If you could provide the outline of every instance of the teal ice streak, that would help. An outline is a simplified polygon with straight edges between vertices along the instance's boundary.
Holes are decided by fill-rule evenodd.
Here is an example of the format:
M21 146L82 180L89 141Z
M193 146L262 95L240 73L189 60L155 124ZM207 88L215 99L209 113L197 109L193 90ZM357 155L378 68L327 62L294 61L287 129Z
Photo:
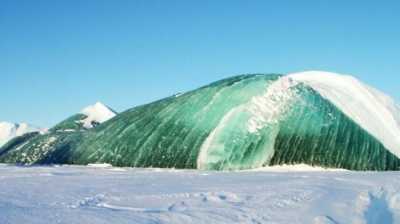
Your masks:
M253 76L240 76L224 80L185 94L172 97L127 111L121 114L116 118L99 127L96 132L90 133L86 141L77 150L83 152L75 159L80 163L107 161L118 166L155 167L196 168L196 163L199 151L205 140L216 127L224 116L232 109L249 101L252 96L262 94L267 86L279 77L275 75L267 76L261 75ZM234 144L238 147L247 148L251 142L257 142L259 138Z
M282 120L279 125L280 130L276 138L274 158L268 164L298 164L302 163L315 166L343 168L353 170L396 170L400 169L400 159L394 155L383 146L381 142L372 136L339 110L331 103L323 98L311 88L300 85L296 87L298 90L298 97Z
M87 130L76 124L84 115L75 115L57 125L46 135L37 135L31 134L14 139L0 149L0 162L31 164L74 164L109 163L115 166L184 168L215 170L240 170L278 164L306 164L325 167L358 170L400 170L400 159L394 155L379 141L313 89L301 83L295 83L283 76L258 74L237 76L219 81L187 93L175 95L149 104L133 108L117 115L112 119L92 129Z

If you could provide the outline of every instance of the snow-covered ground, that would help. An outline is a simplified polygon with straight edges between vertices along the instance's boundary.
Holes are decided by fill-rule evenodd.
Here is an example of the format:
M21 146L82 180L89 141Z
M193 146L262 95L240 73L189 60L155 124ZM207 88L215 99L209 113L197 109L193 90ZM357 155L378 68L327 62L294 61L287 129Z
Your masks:
M17 223L134 223L287 223L338 223L373 224L400 223L400 180L397 172L354 172L337 170L309 169L305 167L283 167L241 172L214 172L210 171L114 168L106 165L81 167L77 166L47 167L20 167L0 165L0 224Z

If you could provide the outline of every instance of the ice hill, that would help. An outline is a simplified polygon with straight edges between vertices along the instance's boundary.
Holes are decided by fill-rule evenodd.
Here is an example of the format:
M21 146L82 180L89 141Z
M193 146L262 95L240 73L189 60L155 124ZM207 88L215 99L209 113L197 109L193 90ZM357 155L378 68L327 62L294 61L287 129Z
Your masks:
M19 124L7 122L0 122L0 147L7 143L10 140L16 137L24 135L28 133L41 132L45 132L46 130L45 129L41 129L26 123L21 123Z
M99 163L109 163L115 166L148 167L167 167L224 170L248 169L279 164L307 164L317 166L358 170L400 170L400 109L391 98L352 77L326 72L313 71L286 75L270 74L241 75L219 81L192 91L131 109L119 114L112 119L91 129L84 128L78 132L60 132L58 127L49 135L39 137L43 144L40 146L32 140L0 149L0 162L37 164L58 163L78 164Z

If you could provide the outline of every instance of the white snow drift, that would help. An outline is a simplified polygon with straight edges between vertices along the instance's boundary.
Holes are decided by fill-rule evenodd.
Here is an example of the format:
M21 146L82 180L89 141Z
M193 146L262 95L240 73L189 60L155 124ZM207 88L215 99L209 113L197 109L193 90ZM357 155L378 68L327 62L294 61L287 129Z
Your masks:
M351 76L319 71L307 71L309 72L294 73L287 76L296 81L301 82L311 87L332 103L359 125L376 138L390 151L398 157L400 157L400 110L392 98L377 90L363 83Z

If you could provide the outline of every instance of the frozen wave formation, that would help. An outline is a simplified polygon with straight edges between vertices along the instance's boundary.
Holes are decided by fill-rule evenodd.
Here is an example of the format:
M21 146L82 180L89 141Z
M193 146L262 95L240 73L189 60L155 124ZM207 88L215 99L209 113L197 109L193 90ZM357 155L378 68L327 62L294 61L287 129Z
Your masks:
M38 150L35 137L26 142L0 150L0 161L6 162L53 163L83 164L94 163L109 163L115 166L148 167L165 167L228 170L248 169L279 164L307 164L317 166L358 170L400 170L400 109L390 97L352 77L327 72L311 71L286 75L270 74L241 75L216 82L193 91L167 98L128 110L91 129L73 133L66 133L61 137L50 133L41 137L41 142L52 137L52 141L45 150L41 149L40 155L31 153Z

